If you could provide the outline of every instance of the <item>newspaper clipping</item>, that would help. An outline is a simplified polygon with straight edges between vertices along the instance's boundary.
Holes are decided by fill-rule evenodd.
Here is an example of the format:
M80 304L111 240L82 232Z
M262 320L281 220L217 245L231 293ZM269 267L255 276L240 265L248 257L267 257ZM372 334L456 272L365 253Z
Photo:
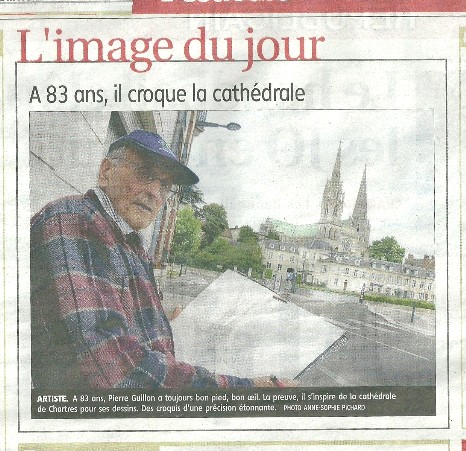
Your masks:
M154 0L150 2L5 2L1 13L2 183L3 321L2 450L219 450L224 449L361 450L461 450L464 433L462 334L462 93L466 40L466 5L415 1L399 10L397 2L314 3L277 0L253 2Z

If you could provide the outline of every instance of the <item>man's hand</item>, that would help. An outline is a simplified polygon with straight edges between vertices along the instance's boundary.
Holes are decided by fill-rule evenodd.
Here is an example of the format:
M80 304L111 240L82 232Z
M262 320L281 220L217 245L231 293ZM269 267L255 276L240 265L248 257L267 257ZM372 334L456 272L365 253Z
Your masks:
M256 387L268 387L272 388L277 387L281 388L290 387L298 387L299 383L295 380L285 379L279 379L273 376L263 376L265 377L260 377L253 379L254 383Z

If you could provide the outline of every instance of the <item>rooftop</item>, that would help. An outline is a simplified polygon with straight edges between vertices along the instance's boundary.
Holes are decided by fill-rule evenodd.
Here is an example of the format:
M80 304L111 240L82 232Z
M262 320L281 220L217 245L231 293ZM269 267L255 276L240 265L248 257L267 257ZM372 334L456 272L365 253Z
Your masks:
M292 224L286 222L271 218L267 218L267 223L273 225L275 231L281 234L285 235L289 237L298 238L313 237L317 235L319 229L317 224L304 224L300 225Z

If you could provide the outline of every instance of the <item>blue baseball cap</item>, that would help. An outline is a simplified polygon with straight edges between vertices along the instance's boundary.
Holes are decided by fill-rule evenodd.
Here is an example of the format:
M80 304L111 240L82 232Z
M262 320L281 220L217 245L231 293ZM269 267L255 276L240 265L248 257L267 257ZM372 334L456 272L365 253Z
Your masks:
M132 149L140 150L156 159L159 166L167 172L174 176L174 184L183 185L191 185L199 182L198 176L186 166L180 162L176 155L170 150L165 142L160 135L144 130L135 130L113 142L109 147L108 156L114 151L119 148L126 146Z

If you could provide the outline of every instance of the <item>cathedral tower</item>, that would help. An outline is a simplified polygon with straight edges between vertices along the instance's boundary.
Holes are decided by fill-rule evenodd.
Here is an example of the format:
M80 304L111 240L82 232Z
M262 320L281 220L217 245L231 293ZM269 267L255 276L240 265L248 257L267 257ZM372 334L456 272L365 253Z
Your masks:
M361 255L368 257L370 226L367 216L367 186L366 177L367 169L365 168L360 185L357 198L356 200L351 218L351 223L358 235L358 250Z
M328 240L331 246L336 250L338 249L339 229L340 229L343 210L344 196L341 178L341 143L340 143L331 179L327 180L322 199L321 208L321 214L319 226L319 237Z
M331 250L335 252L364 257L369 257L369 242L370 226L367 217L368 212L367 195L367 171L365 167L360 184L358 194L351 217L344 220L342 218L344 202L344 196L341 178L341 142L340 144L331 178L327 180L322 199L318 237L329 245Z
M344 196L341 179L341 143L340 143L331 179L327 180L322 199L321 210L321 216L320 223L329 223L336 224L341 221L343 209Z

